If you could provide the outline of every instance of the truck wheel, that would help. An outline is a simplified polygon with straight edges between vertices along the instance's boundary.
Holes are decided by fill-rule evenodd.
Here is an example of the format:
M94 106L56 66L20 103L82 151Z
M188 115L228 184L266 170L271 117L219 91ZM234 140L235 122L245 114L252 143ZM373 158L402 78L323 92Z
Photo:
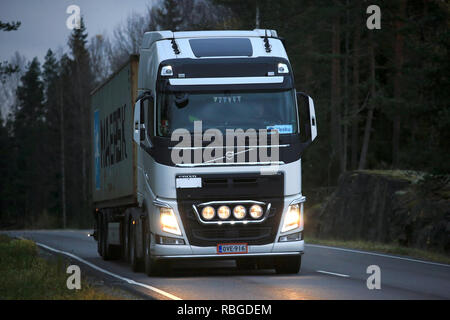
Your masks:
M298 274L301 268L301 255L292 257L291 256L285 257L279 257L275 259L275 269L277 274Z
M106 214L103 214L102 221L102 226L101 224L102 232L101 242L102 250L102 256L104 260L110 260L111 258L111 254L110 247L108 243L108 224Z
M102 220L102 215L99 214L97 222L97 230L98 234L97 245L98 254L101 256L103 256L103 239Z
M130 243L129 238L130 240L130 225L128 217L126 217L123 222L123 226L122 239L123 237L122 246L122 258L125 262L129 262L130 261L129 259Z
M141 271L141 264L138 258L137 257L136 250L137 252L136 245L136 236L135 225L131 224L130 226L129 243L129 258L130 262L133 272L137 272Z
M146 232L144 238L144 264L145 272L148 276L152 276L159 275L163 272L162 266L163 262L157 261L151 257L150 244L151 239L150 234L149 232Z

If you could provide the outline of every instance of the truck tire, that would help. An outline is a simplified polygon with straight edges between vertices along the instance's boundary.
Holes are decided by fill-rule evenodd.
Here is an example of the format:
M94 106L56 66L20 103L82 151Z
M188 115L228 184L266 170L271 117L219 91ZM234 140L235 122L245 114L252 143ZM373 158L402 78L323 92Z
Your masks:
M129 228L130 232L129 237L129 259L131 266L133 272L140 272L142 268L142 265L137 256L136 241L136 233L135 226L134 224L130 224Z
M150 243L151 239L150 234L149 232L145 232L144 239L144 265L145 273L149 276L155 276L160 275L165 271L163 265L165 265L166 264L162 261L157 261L154 259L152 257L150 249Z
M101 239L102 253L103 260L110 260L115 257L113 257L113 249L110 244L109 246L108 239L108 220L107 213L103 213L102 216L102 225L101 223L102 234Z
M122 224L123 228L122 233L122 257L123 261L128 262L130 261L129 257L130 245L130 240L129 242L130 236L130 223L129 218L130 217L126 216L123 221Z
M300 272L301 266L301 259L302 257L300 256L301 255L297 256L279 257L275 259L275 269L277 274L296 274Z
M97 227L96 225L98 236L97 243L97 247L98 253L102 258L103 256L103 242L102 237L103 239L102 221L102 216L99 212L97 223Z

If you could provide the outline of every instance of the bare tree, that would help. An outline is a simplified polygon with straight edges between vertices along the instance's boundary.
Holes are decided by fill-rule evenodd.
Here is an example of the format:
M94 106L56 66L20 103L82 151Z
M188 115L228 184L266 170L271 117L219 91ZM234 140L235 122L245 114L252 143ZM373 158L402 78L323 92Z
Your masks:
M23 76L27 61L25 57L17 52L15 52L14 56L10 60L10 64L18 67L16 72L3 75L3 79L0 82L0 108L1 116L6 119L7 115L11 112L11 108L15 105L17 105L17 101L16 90L20 82L21 77Z
M88 48L91 61L91 66L94 78L94 83L97 84L102 83L111 73L111 64L108 55L111 51L111 45L109 40L105 35L99 34L89 40L90 42Z
M109 47L109 62L113 71L116 70L126 62L130 54L139 54L139 49L145 32L149 31L149 21L148 16L145 16L134 13L129 16L124 24L118 26L113 33L112 43Z

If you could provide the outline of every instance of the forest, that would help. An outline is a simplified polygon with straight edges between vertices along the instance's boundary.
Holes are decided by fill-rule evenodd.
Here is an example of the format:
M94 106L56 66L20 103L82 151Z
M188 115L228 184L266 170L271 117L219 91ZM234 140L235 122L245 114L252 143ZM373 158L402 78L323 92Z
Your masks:
M0 228L59 227L81 228L92 226L91 189L91 155L90 92L123 64L131 54L138 54L143 32L155 30L242 30L258 28L275 29L284 41L294 71L296 87L314 98L319 130L318 137L303 156L303 186L307 197L335 187L341 174L355 170L408 170L441 175L450 174L450 132L450 53L450 5L447 1L433 0L358 1L354 0L255 0L249 1L227 0L159 0L144 12L132 14L110 34L90 34L88 24L83 20L79 29L74 29L67 41L67 50L63 52L49 48L43 62L35 58L28 62L20 53L0 65L0 155ZM368 29L368 5L377 5L381 12L380 28ZM20 26L20 22L0 20L0 32L15 32Z

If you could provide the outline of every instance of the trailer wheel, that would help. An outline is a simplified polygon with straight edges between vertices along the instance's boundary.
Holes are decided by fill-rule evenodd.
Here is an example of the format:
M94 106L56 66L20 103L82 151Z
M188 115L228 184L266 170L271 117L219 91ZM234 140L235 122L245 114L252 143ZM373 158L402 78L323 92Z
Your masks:
M129 259L133 272L137 272L141 271L141 263L137 257L136 250L136 232L135 228L136 228L134 224L130 224L129 228L130 232L129 236Z
M300 272L301 266L301 255L297 256L279 257L275 259L275 269L277 274L296 274Z
M108 220L107 213L103 213L102 216L101 223L101 227L102 233L101 231L102 237L101 235L102 256L104 260L110 260L114 258L114 248L109 244L108 239Z

